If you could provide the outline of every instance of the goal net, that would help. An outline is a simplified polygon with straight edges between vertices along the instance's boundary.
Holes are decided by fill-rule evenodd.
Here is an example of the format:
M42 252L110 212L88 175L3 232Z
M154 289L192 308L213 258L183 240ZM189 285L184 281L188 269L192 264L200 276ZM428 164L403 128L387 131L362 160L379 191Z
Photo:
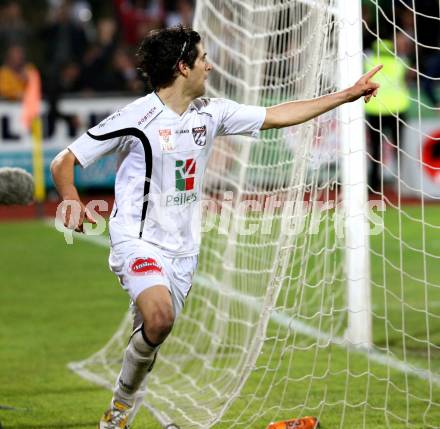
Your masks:
M183 312L161 351L155 369L149 376L144 404L164 426L172 422L183 428L264 428L271 421L316 414L325 427L438 427L440 417L440 207L434 203L440 198L440 132L435 104L437 76L435 62L440 54L437 42L426 40L426 27L438 29L440 17L438 5L428 10L415 8L415 1L392 0L385 2L370 0L359 2L351 0L198 0L194 26L201 34L213 67L208 87L209 96L229 98L247 104L268 105L324 95L354 83L365 64L384 63L384 72L378 75L383 91L365 115L362 99L300 126L262 132L258 139L237 136L218 139L205 178L203 237L198 272ZM132 324L129 312L118 330L104 348L86 360L70 366L81 375L109 388L113 386ZM403 100L397 109L391 104Z

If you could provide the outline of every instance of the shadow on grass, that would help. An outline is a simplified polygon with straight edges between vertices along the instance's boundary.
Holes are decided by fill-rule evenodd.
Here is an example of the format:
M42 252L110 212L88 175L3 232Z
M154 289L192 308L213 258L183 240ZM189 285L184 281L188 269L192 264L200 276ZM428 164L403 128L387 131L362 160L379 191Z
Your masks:
M0 405L0 410L17 411L28 411L28 409L24 408L18 408L10 406L4 405Z

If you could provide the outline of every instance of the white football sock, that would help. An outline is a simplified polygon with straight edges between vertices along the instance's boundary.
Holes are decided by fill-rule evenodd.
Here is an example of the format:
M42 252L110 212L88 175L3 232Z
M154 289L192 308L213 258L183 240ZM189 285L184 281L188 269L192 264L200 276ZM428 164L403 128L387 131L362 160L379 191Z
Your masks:
M155 345L150 343L143 332L143 326L133 334L125 351L121 372L118 377L114 391L113 400L120 402L132 407L136 398L136 394L150 369L152 368L159 345Z

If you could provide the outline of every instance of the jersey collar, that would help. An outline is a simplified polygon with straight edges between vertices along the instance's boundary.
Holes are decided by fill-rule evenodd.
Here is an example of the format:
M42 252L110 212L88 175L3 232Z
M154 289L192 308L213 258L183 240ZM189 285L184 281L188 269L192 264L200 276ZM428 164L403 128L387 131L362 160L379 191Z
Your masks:
M195 109L196 109L196 107L194 103L194 100L189 104L187 109L180 115L173 110L168 107L162 100L156 92L155 90L152 94L154 94L155 98L160 104L162 108L162 110L166 109L167 110L173 114L179 119L183 118L186 114L187 113Z

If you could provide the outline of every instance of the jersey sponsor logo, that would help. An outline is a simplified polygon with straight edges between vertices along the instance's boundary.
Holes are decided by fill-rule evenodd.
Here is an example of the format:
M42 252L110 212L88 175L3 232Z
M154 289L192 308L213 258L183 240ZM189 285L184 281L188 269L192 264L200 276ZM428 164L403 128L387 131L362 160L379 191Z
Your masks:
M159 139L162 151L171 151L175 149L174 141L173 141L171 129L159 129Z
M181 130L176 130L175 133L178 134L185 134L189 133L189 129L183 129Z
M198 197L198 196L197 192L192 192L188 193L182 192L181 193L177 193L172 195L167 195L166 200L166 205L167 207L172 206L176 206L187 205L197 201Z
M100 123L98 127L101 128L105 126L108 122L113 120L121 116L121 111L120 109L116 111L116 112L109 116Z
M130 273L137 276L148 275L163 275L163 271L162 268L155 259L151 258L136 258L130 262Z
M175 177L176 180L175 185L177 191L189 191L194 189L194 184L196 169L196 159L187 159L185 160L176 160Z
M197 192L194 192L196 173L196 160L191 158L184 160L175 160L175 189L177 193L166 196L166 206L179 205L185 205L197 201L198 196Z
M151 117L156 110L157 109L155 105L154 107L149 110L138 122L138 126L142 125L145 122Z
M192 128L192 133L195 144L199 145L200 146L205 146L206 144L206 125L203 125L203 126Z

